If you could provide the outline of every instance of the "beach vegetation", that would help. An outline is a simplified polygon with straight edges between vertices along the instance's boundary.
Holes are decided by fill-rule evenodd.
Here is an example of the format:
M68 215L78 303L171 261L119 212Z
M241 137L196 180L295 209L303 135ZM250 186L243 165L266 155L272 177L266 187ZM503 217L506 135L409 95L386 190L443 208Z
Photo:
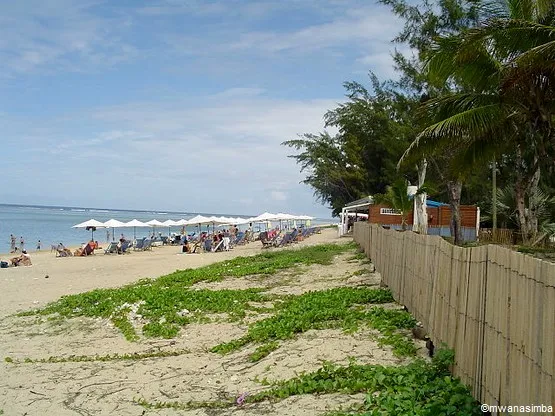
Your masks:
M237 350L251 343L264 344L290 339L311 329L319 329L340 328L348 332L356 332L363 324L380 331L381 335L378 340L381 344L392 346L395 355L413 355L417 352L414 343L405 335L396 331L400 329L410 329L417 323L407 311L396 309L387 309L375 306L364 307L370 305L394 302L390 291L383 289L357 288L335 288L322 291L308 292L299 296L288 296L275 306L276 314L250 324L247 334L240 338L217 345L210 351L225 354ZM409 344L413 345L412 350Z
M326 127L334 126L338 133L307 133L283 143L296 151L291 155L306 174L304 183L313 188L315 195L337 215L345 204L369 195L382 194L401 176L420 187L425 179L436 192L433 198L449 202L451 209L451 233L455 244L463 244L461 224L460 204L491 206L492 215L484 220L485 226L497 228L497 187L513 189L514 221L511 225L524 245L547 244L555 233L555 209L542 210L541 193L548 199L555 195L555 128L555 72L553 66L555 31L555 1L507 0L496 1L470 0L434 1L380 0L404 23L394 42L404 46L393 53L394 67L399 77L393 80L379 80L371 73L369 89L355 82L345 82L346 100L324 114ZM400 52L410 47L410 54Z
M263 289L231 290L212 290L191 288L195 283L220 281L226 278L240 277L252 275L266 276L285 270L313 264L330 264L336 255L353 250L354 244L324 244L297 249L267 252L251 257L239 257L196 269L181 270L155 279L143 279L136 283L117 288L107 289L99 289L79 294L65 296L41 309L22 313L21 316L38 315L52 315L65 318L85 317L110 319L113 324L130 342L139 339L138 329L144 336L153 337L172 338L178 334L182 327L191 322L207 322L207 314L227 314L229 320L241 320L250 312L261 312L259 303L271 301L276 297L262 293Z
M150 402L144 399L135 399L136 403L146 408L153 409L167 408L185 410L204 408L229 408L239 405L268 402L276 403L293 396L306 395L318 395L336 393L347 394L366 393L365 400L348 411L337 411L327 414L336 416L359 415L407 414L420 416L429 415L448 415L477 416L481 414L479 403L471 396L469 389L456 378L450 375L449 369L454 361L454 351L441 348L430 362L420 358L405 365L397 366L368 365L358 364L352 359L346 367L326 362L316 371L303 373L296 377L287 380L271 381L264 379L259 381L267 389L251 394L241 394L241 404L238 399L230 398L216 401L198 402L166 402L162 401Z
M81 355L59 356L51 356L47 358L34 359L27 357L22 360L14 359L10 357L6 357L4 361L14 364L47 363L45 364L54 363L79 362L102 362L117 361L140 360L155 358L174 357L191 353L186 349L171 349L173 350L153 351L121 354L117 353L104 355Z

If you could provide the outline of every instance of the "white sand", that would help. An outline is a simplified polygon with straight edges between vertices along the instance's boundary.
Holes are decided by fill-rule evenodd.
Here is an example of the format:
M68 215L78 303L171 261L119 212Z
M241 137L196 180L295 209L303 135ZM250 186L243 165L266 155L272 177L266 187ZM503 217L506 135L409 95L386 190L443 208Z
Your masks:
M218 411L208 409L182 410L165 409L147 410L135 403L133 399L143 398L152 402L214 401L247 392L255 393L263 387L254 378L275 380L292 377L303 371L314 371L326 360L346 364L349 357L356 357L362 363L399 363L389 349L378 346L371 331L365 330L349 336L337 330L309 331L291 340L282 342L280 348L256 363L250 363L248 356L257 346L251 345L224 357L207 351L213 346L245 335L246 323L219 322L189 325L173 340L145 339L132 343L126 341L110 322L102 319L75 318L60 322L50 322L46 318L5 316L15 312L43 305L65 294L76 293L100 287L113 287L132 282L142 277L156 277L178 269L201 266L240 255L252 255L261 252L260 243L255 242L226 253L209 253L198 255L177 255L178 247L155 248L152 252L137 252L127 255L97 255L84 258L55 258L54 252L32 255L33 267L0 269L0 395L0 409L7 415L140 415L145 414L168 415L209 415L213 414L254 415L265 414L288 415L314 415L363 401L363 395L296 396L277 403L262 403ZM266 287L270 293L294 294L340 286L376 285L380 279L374 274L352 273L370 266L357 262L347 261L349 256L343 254L333 265L305 267L301 270L292 270L264 279L254 276L230 279L215 283L200 283L195 286L216 289L230 288ZM27 357L37 359L53 356L122 354L137 352L168 351L186 349L187 353L174 357L124 361L15 364L4 362L4 356L22 360ZM335 230L326 230L295 246L350 240L337 240Z

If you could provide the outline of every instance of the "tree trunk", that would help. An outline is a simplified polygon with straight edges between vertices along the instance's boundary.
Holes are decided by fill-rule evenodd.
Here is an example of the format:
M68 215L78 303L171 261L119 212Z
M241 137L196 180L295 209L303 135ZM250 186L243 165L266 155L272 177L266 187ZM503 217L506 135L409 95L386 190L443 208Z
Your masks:
M525 174L524 163L522 159L521 152L517 150L517 176L515 186L515 195L519 226L523 244L529 244L535 240L538 230L538 210L536 198L533 197L537 192L540 176L540 169L537 157L534 157L534 167L527 175Z
M427 234L428 228L428 221L426 203L426 198L427 196L425 192L419 193L418 191L415 197L415 213L414 211L415 224L414 231L415 231L421 234ZM418 189L420 190L424 185L426 174L427 164L427 160L424 158L418 166Z
M450 225L451 235L454 240L454 244L458 245L462 244L463 240L461 223L460 208L460 202L462 187L462 181L448 181L447 184L449 197L449 201L451 210L451 218Z

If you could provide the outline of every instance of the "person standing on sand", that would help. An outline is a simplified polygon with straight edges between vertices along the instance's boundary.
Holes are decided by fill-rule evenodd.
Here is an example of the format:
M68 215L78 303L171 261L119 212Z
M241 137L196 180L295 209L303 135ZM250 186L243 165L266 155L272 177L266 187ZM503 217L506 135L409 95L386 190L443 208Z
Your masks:
M36 250L39 251L41 250L41 240L39 239L37 243Z
M21 235L20 240L20 249L23 253L24 249L24 239Z
M16 251L16 238L12 233L10 236L10 253L12 253Z

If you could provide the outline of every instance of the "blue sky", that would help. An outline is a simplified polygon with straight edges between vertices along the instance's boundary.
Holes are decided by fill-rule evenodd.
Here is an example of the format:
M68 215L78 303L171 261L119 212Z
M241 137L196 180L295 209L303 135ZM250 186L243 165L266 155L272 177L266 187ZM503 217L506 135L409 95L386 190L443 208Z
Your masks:
M390 42L401 26L388 9L371 1L343 0L231 0L209 1L193 0L113 1L91 0L23 0L0 3L0 126L3 174L0 178L0 202L243 214L278 211L329 217L329 210L315 201L310 188L299 183L303 177L294 161L286 157L293 151L279 144L302 133L323 131L323 114L344 100L342 82L354 80L366 83L369 69L384 77L394 77L390 55L394 47Z

